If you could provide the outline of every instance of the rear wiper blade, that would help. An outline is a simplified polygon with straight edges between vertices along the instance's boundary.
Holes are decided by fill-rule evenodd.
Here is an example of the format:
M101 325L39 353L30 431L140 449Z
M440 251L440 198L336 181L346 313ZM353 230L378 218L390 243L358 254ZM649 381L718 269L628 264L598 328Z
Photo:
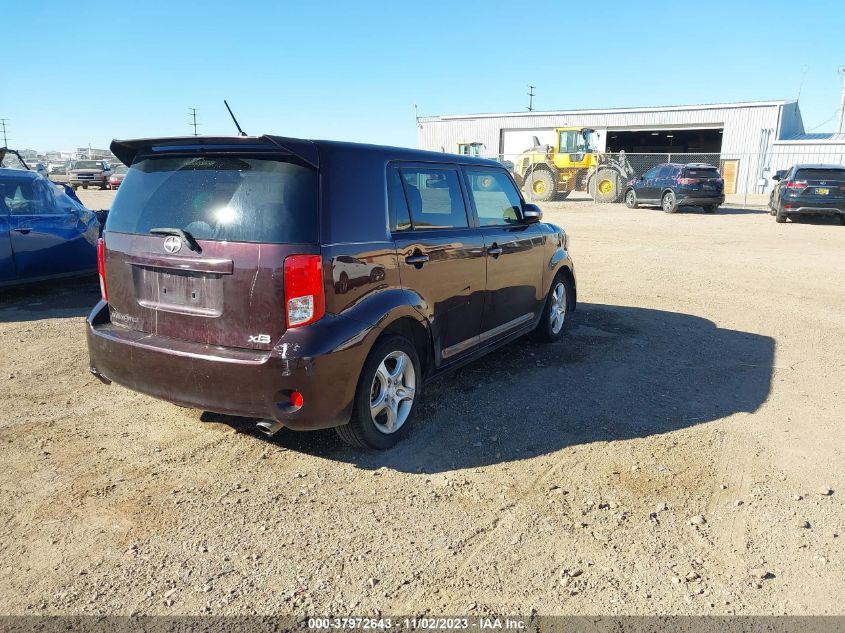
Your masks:
M178 237L193 251L200 253L202 252L202 248L191 234L183 229L163 227L164 228L153 228L149 230L149 233L155 235L169 235Z

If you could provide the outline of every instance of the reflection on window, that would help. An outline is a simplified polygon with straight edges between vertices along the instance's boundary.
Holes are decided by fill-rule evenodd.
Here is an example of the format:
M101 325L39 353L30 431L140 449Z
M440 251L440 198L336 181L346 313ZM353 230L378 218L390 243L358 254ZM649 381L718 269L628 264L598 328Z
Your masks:
M521 221L521 200L514 186L507 175L497 170L467 170L470 188L476 208L479 220L480 226L497 226L515 223Z
M456 228L467 227L468 223L457 171L446 169L423 169L409 168L401 170L402 180L413 226L414 229L427 228Z

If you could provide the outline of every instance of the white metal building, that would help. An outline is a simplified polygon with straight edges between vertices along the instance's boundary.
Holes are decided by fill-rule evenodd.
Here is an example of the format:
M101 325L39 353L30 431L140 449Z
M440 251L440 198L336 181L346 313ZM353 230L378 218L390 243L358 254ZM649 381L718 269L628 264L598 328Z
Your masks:
M687 153L717 155L726 177L726 186L734 193L762 193L771 185L770 174L797 162L845 162L845 135L806 135L797 101L791 100L656 107L460 115L418 117L419 148L448 152L476 152L482 155L506 160L532 147L535 135L541 143L553 144L555 127L585 127L594 129L598 151L656 154L676 154Z

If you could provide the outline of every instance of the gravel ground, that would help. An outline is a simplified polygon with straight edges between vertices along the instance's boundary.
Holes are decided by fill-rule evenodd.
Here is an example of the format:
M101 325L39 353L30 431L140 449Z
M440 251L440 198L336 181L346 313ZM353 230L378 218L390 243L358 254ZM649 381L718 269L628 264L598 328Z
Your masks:
M372 454L347 448L330 432L262 437L247 422L204 415L98 382L87 373L83 317L99 296L95 279L0 293L0 509L0 614L351 614L464 613L623 614L843 614L845 502L845 336L845 228L830 220L777 223L762 210L726 208L711 216L694 210L676 215L567 200L547 206L547 218L569 231L578 275L580 304L567 338L551 347L520 340L428 387L408 440L392 451ZM108 206L113 192L79 192L93 209Z

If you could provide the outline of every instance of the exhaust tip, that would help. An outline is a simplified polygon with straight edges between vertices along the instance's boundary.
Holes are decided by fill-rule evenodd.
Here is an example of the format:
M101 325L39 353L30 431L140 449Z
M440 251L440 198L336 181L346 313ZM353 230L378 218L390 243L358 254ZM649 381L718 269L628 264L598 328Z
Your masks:
M275 420L266 419L259 421L256 425L258 430L268 437L275 435L279 430L283 428L283 423Z

